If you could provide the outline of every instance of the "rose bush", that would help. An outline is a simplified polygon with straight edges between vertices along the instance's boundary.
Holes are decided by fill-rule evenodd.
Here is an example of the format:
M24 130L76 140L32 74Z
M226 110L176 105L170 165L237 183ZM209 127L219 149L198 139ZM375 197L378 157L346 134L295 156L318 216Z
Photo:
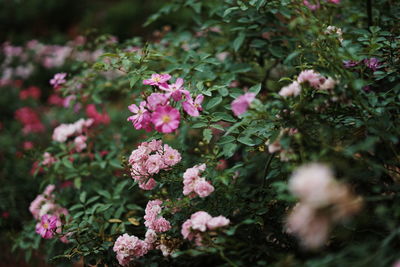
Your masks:
M253 0L199 1L171 1L149 18L148 24L166 15L191 12L193 20L150 40L134 38L121 43L107 36L55 48L33 42L21 47L3 44L2 89L7 95L3 103L8 115L2 118L2 137L5 177L11 178L11 173L27 185L4 179L6 187L1 189L3 217L1 221L8 233L12 232L11 220L4 217L4 212L14 213L13 220L20 218L16 209L24 210L21 226L14 231L14 249L24 249L28 259L33 250L38 249L56 263L82 261L91 265L198 266L309 265L323 266L352 265L390 266L399 259L400 200L398 143L400 33L395 21L399 14L399 4L389 0L380 0L368 5L361 1L321 1ZM45 95L29 86L40 84L39 75L45 76ZM19 204L7 197L16 196L24 200ZM26 177L33 161L32 177ZM18 192L31 192L25 196L19 196ZM32 187L38 195L31 195Z

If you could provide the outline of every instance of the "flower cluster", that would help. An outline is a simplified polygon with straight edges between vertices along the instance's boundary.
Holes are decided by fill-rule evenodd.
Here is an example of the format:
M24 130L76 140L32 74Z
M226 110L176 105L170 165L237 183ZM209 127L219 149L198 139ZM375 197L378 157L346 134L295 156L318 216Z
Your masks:
M334 88L337 82L330 77L327 78L319 73L312 70L303 70L299 75L296 81L293 82L287 86L283 87L279 92L282 97L297 96L301 93L301 84L307 84L313 88L319 90L330 90Z
M182 225L181 233L185 239L191 240L195 239L196 245L201 246L203 245L202 242L203 239L202 234L208 230L215 230L221 227L227 226L230 222L230 220L223 216L212 217L211 215L204 211L199 211L191 215L190 219L186 220Z
M162 211L162 201L157 199L158 200L153 200L148 202L145 210L145 217L144 215L145 222L145 226L154 231L157 232L162 233L160 232L165 232L171 229L171 227L170 222L160 215Z
M133 235L131 236L125 233L121 236L119 236L115 242L113 247L113 251L117 253L117 259L120 265L127 266L133 259L141 257L147 253L149 248L148 249L148 244L144 241Z
M86 128L90 127L93 123L94 119L90 119L84 120L86 119L80 119L74 123L68 124L62 124L55 128L53 132L52 139L55 141L64 143L63 142L67 141L68 138L73 136L76 135L81 135Z
M65 73L59 73L55 74L53 78L50 80L50 84L54 87L52 88L58 89L62 84L66 83L66 79L65 79L67 74Z
M39 116L32 108L28 107L23 107L15 111L15 118L23 124L23 130L22 130L24 134L44 132L45 128L41 121L40 120Z
M144 80L142 84L151 85L159 90L159 92L155 92L148 96L146 100L141 102L138 107L135 103L131 105L127 108L134 114L126 119L132 123L136 130L143 129L150 132L154 128L156 131L164 133L170 133L174 131L179 127L181 114L178 109L172 106L172 101L178 102L182 100L181 104L184 111L191 116L199 116L202 109L201 104L204 98L203 95L198 95L194 100L189 91L183 88L184 79L178 77L175 82L170 84L168 82L172 77L168 74L153 74L150 79Z
M31 86L24 90L22 90L20 91L19 96L20 99L23 100L30 98L35 99L33 100L37 100L39 99L41 95L41 91L38 87L34 86Z
M340 183L336 181L330 168L322 164L317 163L313 163L299 167L292 175L289 184L289 188L292 193L299 198L299 202L294 208L288 218L287 223L287 231L299 237L303 245L307 248L317 248L323 245L327 239L331 227L336 223L346 219L360 210L361 206L361 199L353 195L347 185Z
M31 203L29 209L34 218L39 221L36 226L36 232L46 239L53 238L56 233L61 233L61 221L60 219L61 215L66 216L68 215L68 211L55 202L55 196L52 192L56 189L54 185L48 185L45 189L43 193L38 195ZM68 242L66 236L63 236L59 239L63 242Z
M131 166L131 175L134 180L138 182L140 188L145 190L149 190L153 189L156 185L156 181L153 177L157 174L162 170L167 170L181 161L181 157L180 153L176 150L172 148L167 144L163 145L161 140L153 140L150 142L145 142L141 143L137 149L133 150L129 158L129 163Z
M231 103L231 108L235 116L239 116L247 111L247 110L251 103L255 98L256 94L254 93L246 93L240 96Z
M352 68L362 63L367 67L373 71L377 71L377 69L381 67L381 64L377 58L373 57L371 58L367 58L361 61L347 60L343 62L344 67L347 68Z
M197 165L191 168L188 168L183 175L183 182L184 186L183 189L183 193L184 195L188 195L192 198L196 196L197 195L202 198L203 198L209 195L214 191L214 187L203 177L200 177L200 173L204 171L206 167L205 163L200 165Z

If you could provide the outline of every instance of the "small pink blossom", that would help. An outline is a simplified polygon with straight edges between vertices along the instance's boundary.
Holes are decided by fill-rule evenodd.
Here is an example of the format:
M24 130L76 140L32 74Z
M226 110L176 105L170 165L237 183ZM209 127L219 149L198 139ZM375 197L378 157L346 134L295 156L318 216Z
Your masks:
M208 182L203 178L201 178L197 180L194 185L194 191L198 196L202 198L206 197L211 194L214 190L214 187Z
M198 112L203 110L201 105L204 99L204 95L200 94L193 100L189 95L189 99L188 97L187 100L182 103L182 106L186 113L190 115L190 116L197 117L201 114Z
M50 215L46 214L41 217L41 221L37 224L36 229L36 233L40 234L43 238L47 239L51 239L55 234L58 224L60 223L58 217L54 215Z
M170 147L169 145L165 144L164 147L164 153L163 158L165 166L166 165L171 166L175 165L181 161L181 157L180 153L176 150Z
M144 80L143 83L145 85L151 85L158 86L165 85L167 81L171 79L171 76L168 74L152 74L151 78L149 79Z
M318 89L321 84L325 81L325 78L318 73L313 70L303 70L299 75L297 80L300 84L308 82L310 85L316 89Z
M170 133L174 131L179 127L180 121L180 114L178 110L170 106L159 106L152 115L152 123L154 124L155 128L158 132L165 133Z
M230 220L223 216L216 216L218 217L214 217L207 222L207 225L208 229L212 230L229 225L230 221Z
M171 227L170 222L160 215L161 212L163 208L162 207L162 201L157 199L158 200L153 200L148 202L146 206L144 220L145 218L145 226L155 231L156 232L165 232L171 229Z
M157 173L162 169L164 168L164 162L162 156L158 154L154 154L149 156L145 164L146 164L146 168L148 173L152 174Z
M63 84L66 82L66 78L65 80L67 74L65 73L58 73L56 74L55 74L53 78L50 80L50 84L55 88L61 87L59 86Z
M207 229L207 223L213 218L207 212L201 211L199 211L191 215L192 229L202 231L200 232L205 232Z
M286 98L286 97L293 96L297 96L299 95L301 91L301 87L299 83L296 81L294 81L294 82L288 85L289 86L282 87L280 91L279 90L279 95Z
M45 166L50 166L57 161L56 158L53 157L49 152L45 152L43 155L43 161L40 163Z
M154 111L160 106L164 106L168 104L168 99L170 98L166 95L161 93L152 93L151 95L147 97L147 108L152 111Z
M306 6L311 10L314 11L320 8L320 5L319 0L315 0L318 1L314 4L311 4L308 0L304 0L303 3Z
M87 137L83 135L79 135L81 136L77 136L74 140L75 150L78 152L80 152L84 150L87 146L86 141L87 141Z
M120 265L125 266L129 265L130 262L136 258L142 257L143 255L147 254L148 250L148 246L146 242L141 240L134 235L130 236L127 234L118 237L113 246L113 250L117 255L117 259Z
M240 116L242 114L246 112L249 106L254 99L256 94L252 93L246 93L240 96L231 103L231 108L233 112L236 116Z
M129 117L128 117L127 121L131 121L134 126L137 130L143 129L147 131L151 131L151 115L146 108L147 103L145 102L147 101L142 101L139 106L139 107L134 104L133 104L127 107L131 112L135 114Z
M184 80L181 78L177 78L177 80L172 84L168 84L166 83L159 86L160 89L168 92L167 97L171 96L174 101L180 101L182 98L182 93L183 95L186 91L187 92L183 87Z

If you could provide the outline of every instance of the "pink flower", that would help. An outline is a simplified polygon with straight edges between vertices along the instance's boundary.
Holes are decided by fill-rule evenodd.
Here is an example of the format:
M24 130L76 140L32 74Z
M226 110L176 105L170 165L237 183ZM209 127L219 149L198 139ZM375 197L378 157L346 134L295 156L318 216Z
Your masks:
M280 92L279 90L279 95L286 98L286 97L291 96L297 96L299 95L301 91L301 87L299 83L296 81L294 81L294 82L287 86L281 88Z
M214 187L208 182L203 178L201 178L197 180L194 185L194 192L202 198L206 197L211 194L214 190Z
M180 114L178 110L170 106L159 106L152 115L152 123L154 124L155 128L158 132L166 133L170 133L174 131L179 127L180 119Z
M37 133L42 132L46 129L40 120L39 116L32 108L28 107L22 107L15 111L15 118L23 124L23 133L26 134L33 132L31 133Z
M308 82L310 85L316 89L318 89L321 84L325 81L325 78L318 73L313 70L303 70L299 75L297 80L300 84Z
M328 0L328 2L335 4L340 4L340 1L342 0Z
M142 101L139 106L139 107L134 104L128 106L128 108L131 112L135 114L129 117L128 117L127 121L131 121L134 126L136 130L144 129L147 131L151 131L151 117L150 112L148 112L145 108L147 104L146 101Z
M157 242L157 235L155 231L151 229L148 229L146 232L145 236L145 240L144 241L152 247L152 245L156 240Z
M233 112L236 116L238 116L246 112L249 106L254 99L256 94L252 93L245 93L245 94L240 96L231 103L231 108Z
M156 110L159 106L163 106L168 104L168 99L170 98L166 95L161 93L152 93L151 95L147 97L147 105L148 109L152 111Z
M157 199L158 200L149 201L147 205L146 206L144 220L145 218L145 226L155 231L156 232L165 232L171 229L171 227L170 222L160 215L160 214L162 210L161 204L162 206L162 201Z
M74 143L76 151L79 152L80 152L86 148L87 146L86 142L87 138L86 136L80 135L81 136L77 136L74 140Z
M53 78L50 80L50 84L54 87L52 88L58 88L58 87L66 82L65 78L67 74L65 73L58 73L56 74L55 74Z
M140 181L138 182L139 188L143 189L144 190L150 190L154 189L154 188L157 184L155 180L152 178L148 179L146 180L148 181L143 182L145 181Z
M41 221L36 226L36 233L40 234L43 238L47 239L51 239L55 234L57 227L60 222L57 216L45 214L41 217Z
M145 164L146 164L146 168L148 173L152 174L157 173L164 167L164 162L162 156L158 154L154 154L149 156Z
M204 96L201 94L197 96L193 102L193 100L190 96L186 98L188 99L182 103L183 110L187 111L185 112L191 116L196 117L200 115L198 111L202 111L202 108L201 103L203 102Z
M205 232L207 229L207 223L213 218L207 212L203 211L199 211L191 215L192 229L202 231L200 232Z
M194 236L194 235L191 231L192 223L190 219L187 219L182 225L181 233L184 238L190 240L192 240Z
M164 153L163 158L165 165L170 166L171 166L175 165L181 161L181 157L180 153L176 150L170 147L169 145L165 144L164 147Z
M33 148L34 147L34 143L30 141L25 141L23 144L24 151L25 150L29 150Z
M146 242L141 240L134 235L130 236L127 234L118 237L113 246L113 250L117 255L117 259L120 265L125 266L129 265L130 261L135 260L133 259L141 257L148 252L148 246Z
M221 227L227 226L230 222L230 220L223 216L216 216L218 217L214 217L207 222L207 225L208 229L213 230L214 230Z
M152 74L151 78L149 79L144 80L143 83L145 85L163 86L165 85L167 81L171 79L171 76L168 74Z
M167 96L169 97L170 96L176 101L180 101L182 98L182 94L186 92L187 92L183 87L184 80L182 78L178 78L175 83L171 84L169 84L165 83L159 86L160 89L168 92Z
M40 163L45 166L50 166L57 161L56 158L53 157L49 152L45 152L43 155L43 161Z
M39 88L35 86L30 86L28 89L20 91L20 92L19 96L21 100L27 99L27 98L31 97L33 99L38 100L40 98L41 92Z

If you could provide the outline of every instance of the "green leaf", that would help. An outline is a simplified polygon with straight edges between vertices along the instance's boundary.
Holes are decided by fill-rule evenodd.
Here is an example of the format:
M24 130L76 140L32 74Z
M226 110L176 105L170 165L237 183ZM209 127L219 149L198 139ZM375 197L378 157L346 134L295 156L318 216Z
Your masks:
M231 158L229 157L233 156L234 152L236 151L237 145L234 143L228 143L223 146L223 156L224 154L226 158Z
M250 137L244 136L245 137L240 137L236 140L239 142L248 146L253 146L255 145L253 141Z
M222 102L222 97L220 96L218 96L213 98L207 103L206 108L208 110L216 106Z
M78 189L82 188L81 187L81 183L82 185L81 180L81 179L82 178L78 177L74 179L74 186Z
M209 143L211 141L212 137L212 130L210 129L204 129L203 132L203 140L207 143Z
M261 89L261 83L258 84L253 86L249 89L249 92L253 93L258 94Z
M82 203L85 203L87 193L84 191L80 194L80 198L79 198Z
M236 39L233 42L233 47L235 51L238 51L242 45L246 35L245 34L244 32L240 32Z

